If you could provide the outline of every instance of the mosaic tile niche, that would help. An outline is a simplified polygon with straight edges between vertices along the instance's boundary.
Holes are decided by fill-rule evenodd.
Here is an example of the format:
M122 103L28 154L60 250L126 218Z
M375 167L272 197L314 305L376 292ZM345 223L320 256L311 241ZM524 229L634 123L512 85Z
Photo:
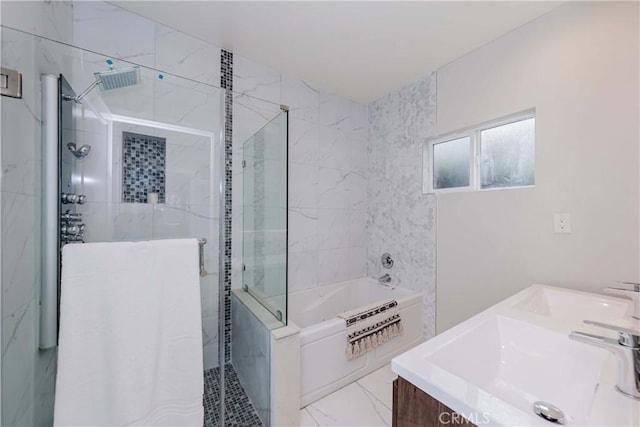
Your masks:
M122 141L122 160L123 166L122 177L122 202L127 203L148 203L148 193L158 193L158 203L165 203L165 193L166 139L158 137L127 132L123 132Z

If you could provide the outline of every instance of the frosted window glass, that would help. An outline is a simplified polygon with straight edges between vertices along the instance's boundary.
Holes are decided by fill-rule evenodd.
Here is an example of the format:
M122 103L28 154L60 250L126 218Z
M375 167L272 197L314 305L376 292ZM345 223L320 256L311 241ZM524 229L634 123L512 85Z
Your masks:
M535 118L530 118L481 131L480 146L481 156L480 171L481 189L489 188L534 185L535 149Z
M470 170L470 137L464 137L432 145L433 147L433 189L443 189L469 186Z

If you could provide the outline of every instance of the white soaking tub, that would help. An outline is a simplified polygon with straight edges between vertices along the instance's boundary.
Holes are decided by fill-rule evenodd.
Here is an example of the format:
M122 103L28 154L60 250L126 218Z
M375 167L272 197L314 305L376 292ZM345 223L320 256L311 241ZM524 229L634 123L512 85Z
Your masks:
M347 281L289 293L288 301L289 319L301 328L300 334L301 394L301 408L351 383L390 362L393 357L404 352L422 342L422 294L397 287L378 284L374 279L360 278ZM345 320L337 317L340 313L390 298L394 299L398 302L404 331L401 335L393 338L369 352L355 359L347 360L345 351L347 342Z

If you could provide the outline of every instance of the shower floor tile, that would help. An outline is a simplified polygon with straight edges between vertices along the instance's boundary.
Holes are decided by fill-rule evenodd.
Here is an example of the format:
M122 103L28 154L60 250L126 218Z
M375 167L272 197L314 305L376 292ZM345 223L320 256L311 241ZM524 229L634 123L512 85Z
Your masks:
M235 371L231 364L227 364L225 371L225 426L263 427L257 413L243 388ZM219 368L205 370L204 375L204 427L215 427L220 426L219 403L219 381L220 377Z

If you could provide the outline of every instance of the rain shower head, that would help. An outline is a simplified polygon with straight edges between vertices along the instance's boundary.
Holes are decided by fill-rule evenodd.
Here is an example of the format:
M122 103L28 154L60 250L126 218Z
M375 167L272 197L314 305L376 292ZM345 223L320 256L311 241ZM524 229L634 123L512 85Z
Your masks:
M73 97L65 95L64 100L72 100L78 103L97 86L100 85L102 91L106 91L135 85L140 83L140 71L138 65L127 68L119 69L110 68L109 70L94 73L96 81L90 85L90 86L77 96Z
M95 73L94 74L98 83L103 91L111 90L135 85L140 82L140 71L138 66L133 66L133 67L121 69L111 69Z

